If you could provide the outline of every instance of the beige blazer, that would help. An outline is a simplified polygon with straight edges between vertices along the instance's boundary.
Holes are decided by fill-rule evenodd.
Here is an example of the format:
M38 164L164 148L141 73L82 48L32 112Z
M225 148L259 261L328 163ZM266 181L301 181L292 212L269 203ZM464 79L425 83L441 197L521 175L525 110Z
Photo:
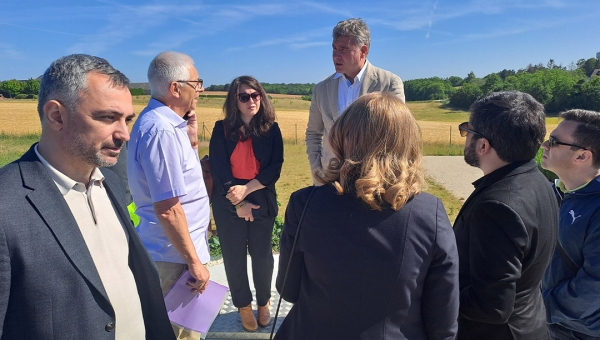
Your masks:
M339 117L338 108L338 93L339 79L333 79L335 73L316 85L313 90L312 99L309 111L309 117L305 139L307 152L314 184L318 184L314 177L315 171L320 169L328 164L333 155L332 154L328 139L328 134L335 120ZM373 92L392 92L405 103L405 98L403 84L402 80L396 75L388 71L375 67L367 61L364 78L360 89L359 96Z

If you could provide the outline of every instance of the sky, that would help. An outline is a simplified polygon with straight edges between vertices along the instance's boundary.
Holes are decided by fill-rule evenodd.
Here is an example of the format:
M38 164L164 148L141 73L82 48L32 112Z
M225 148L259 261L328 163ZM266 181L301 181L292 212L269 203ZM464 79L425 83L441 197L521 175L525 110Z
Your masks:
M126 1L60 0L3 0L0 5L0 80L36 78L41 75L53 60L72 53L84 53L103 57L135 82L146 82L147 67L154 56L167 49L191 55L205 85L230 83L238 75L252 75L260 81L270 83L317 83L334 72L331 55L332 29L339 21L354 17L364 19L371 31L371 44L368 60L374 65L388 70L407 80L421 78L458 76L464 79L470 71L479 77L506 69L519 70L530 64L546 64L551 59L567 68L578 60L595 57L600 50L600 7L597 0L346 0L289 1L265 0L242 1L196 0L180 1L130 0Z

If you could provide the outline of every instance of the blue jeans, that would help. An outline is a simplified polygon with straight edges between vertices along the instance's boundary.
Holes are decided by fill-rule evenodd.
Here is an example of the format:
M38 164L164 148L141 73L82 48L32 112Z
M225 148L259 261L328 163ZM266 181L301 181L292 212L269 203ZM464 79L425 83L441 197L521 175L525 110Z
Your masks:
M557 324L548 324L549 336L549 340L589 340L600 339L600 337L595 337L578 332L564 327Z

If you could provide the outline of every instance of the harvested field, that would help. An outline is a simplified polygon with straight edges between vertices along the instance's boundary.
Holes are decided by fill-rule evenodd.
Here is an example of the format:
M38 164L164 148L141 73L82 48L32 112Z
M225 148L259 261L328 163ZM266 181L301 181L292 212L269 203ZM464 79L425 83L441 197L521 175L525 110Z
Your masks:
M459 136L456 121L468 120L468 113L441 109L440 103L432 102L417 102L408 104L415 114L421 127L424 143L435 143L459 145L464 144L464 138ZM0 132L19 135L42 132L37 112L37 100L1 100L0 105ZM303 143L306 126L308 119L308 107L304 110L286 110L286 107L278 108L276 103L278 121L284 138L288 140ZM200 100L197 110L199 125L199 135L205 139L209 139L215 121L223 118L220 105L212 104L208 107L203 106ZM558 121L554 118L548 118L547 135L556 127ZM146 105L136 100L134 106L134 110L138 115ZM434 121L430 118L433 110L437 110L438 114L446 117L440 117L440 121ZM282 95L273 95L293 101L298 100L298 96ZM420 116L426 119L421 121Z

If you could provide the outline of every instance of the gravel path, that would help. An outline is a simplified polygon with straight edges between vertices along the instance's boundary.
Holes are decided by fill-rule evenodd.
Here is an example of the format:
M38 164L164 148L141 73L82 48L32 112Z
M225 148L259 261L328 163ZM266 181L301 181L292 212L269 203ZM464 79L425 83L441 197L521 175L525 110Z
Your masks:
M458 198L462 200L466 200L473 190L472 182L483 176L483 172L478 168L472 167L465 163L463 156L424 156L424 170L425 174L433 179L437 183L444 187Z

